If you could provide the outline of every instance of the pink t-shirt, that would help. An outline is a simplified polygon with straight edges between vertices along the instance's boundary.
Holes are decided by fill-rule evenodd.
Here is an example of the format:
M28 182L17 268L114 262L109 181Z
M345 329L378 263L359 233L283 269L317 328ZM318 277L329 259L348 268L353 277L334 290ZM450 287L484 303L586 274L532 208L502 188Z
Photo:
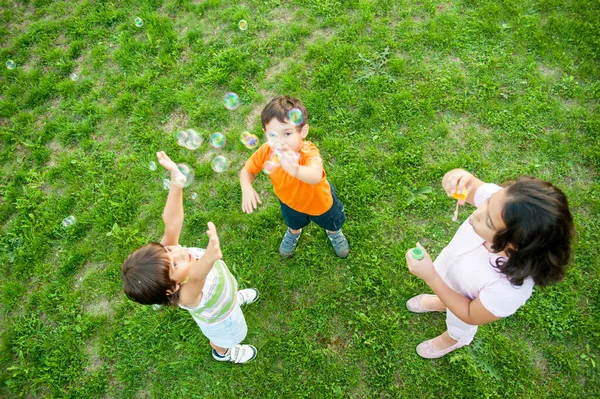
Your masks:
M485 240L476 233L467 219L460 227L451 241L442 251L434 262L434 266L442 278L452 289L473 300L478 297L485 308L497 317L506 317L516 312L518 308L524 304L532 294L534 283L532 278L526 278L521 286L513 286L504 274L500 273L495 267L495 261L500 257L496 254L491 252L484 246ZM474 202L477 207L481 206L495 193L501 190L500 186L493 184L484 184L475 193Z

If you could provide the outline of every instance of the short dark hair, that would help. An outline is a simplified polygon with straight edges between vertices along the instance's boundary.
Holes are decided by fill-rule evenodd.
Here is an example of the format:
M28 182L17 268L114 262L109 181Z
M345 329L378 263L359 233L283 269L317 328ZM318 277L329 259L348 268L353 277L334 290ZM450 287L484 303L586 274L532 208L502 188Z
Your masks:
M261 121L263 129L266 129L266 124L270 122L273 118L277 118L278 122L284 123L288 116L289 111L295 108L299 109L302 113L303 119L301 123L297 125L297 128L301 128L308 122L309 115L304 105L299 99L288 96L277 96L270 101L263 109L261 113Z
M121 270L121 276L123 289L128 298L141 304L165 304L177 305L179 298L179 291L174 292L172 295L167 293L168 290L174 291L178 283L169 278L170 262L165 246L159 243L153 242L140 247L130 254L123 264Z
M562 280L566 272L566 268L571 256L571 245L574 234L574 224L565 193L548 182L528 177L522 177L506 188L507 194L502 216L506 227L495 234L493 241L494 251L506 251L508 258L499 258L496 262L496 267L515 285L520 286L526 278L531 277L536 285L545 286Z

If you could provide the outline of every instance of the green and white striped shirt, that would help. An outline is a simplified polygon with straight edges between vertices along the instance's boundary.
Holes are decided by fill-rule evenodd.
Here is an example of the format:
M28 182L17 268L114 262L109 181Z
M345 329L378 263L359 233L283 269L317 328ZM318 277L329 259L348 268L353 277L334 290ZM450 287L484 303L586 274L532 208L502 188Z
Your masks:
M229 315L236 305L237 291L237 282L235 278L231 273L223 260L217 260L208 274L202 292L202 298L200 304L193 308L188 307L180 304L181 308L188 310L197 322L205 324L212 324L223 320ZM205 249L197 248L185 248L189 253L197 259L203 255Z

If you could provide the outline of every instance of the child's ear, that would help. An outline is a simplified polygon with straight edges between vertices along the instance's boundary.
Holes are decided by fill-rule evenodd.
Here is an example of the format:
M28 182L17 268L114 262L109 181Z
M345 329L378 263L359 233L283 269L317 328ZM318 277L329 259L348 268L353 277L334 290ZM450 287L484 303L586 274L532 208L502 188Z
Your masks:
M174 289L168 289L166 292L167 295L170 296L172 295L179 290L180 286L180 284L176 284L173 288Z
M310 125L306 124L302 127L301 134L301 136L303 139L307 137L309 130L309 126Z

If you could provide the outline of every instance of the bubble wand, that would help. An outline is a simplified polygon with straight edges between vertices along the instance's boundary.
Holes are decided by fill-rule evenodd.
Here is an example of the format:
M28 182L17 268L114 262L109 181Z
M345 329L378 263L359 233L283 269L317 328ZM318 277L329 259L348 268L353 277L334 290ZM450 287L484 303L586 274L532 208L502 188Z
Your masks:
M457 201L452 220L453 222L457 222L458 220L458 213L460 202L461 201L465 201L467 197L468 193L469 192L465 189L462 190L460 194L458 191L458 186L452 194L452 197L456 199Z

